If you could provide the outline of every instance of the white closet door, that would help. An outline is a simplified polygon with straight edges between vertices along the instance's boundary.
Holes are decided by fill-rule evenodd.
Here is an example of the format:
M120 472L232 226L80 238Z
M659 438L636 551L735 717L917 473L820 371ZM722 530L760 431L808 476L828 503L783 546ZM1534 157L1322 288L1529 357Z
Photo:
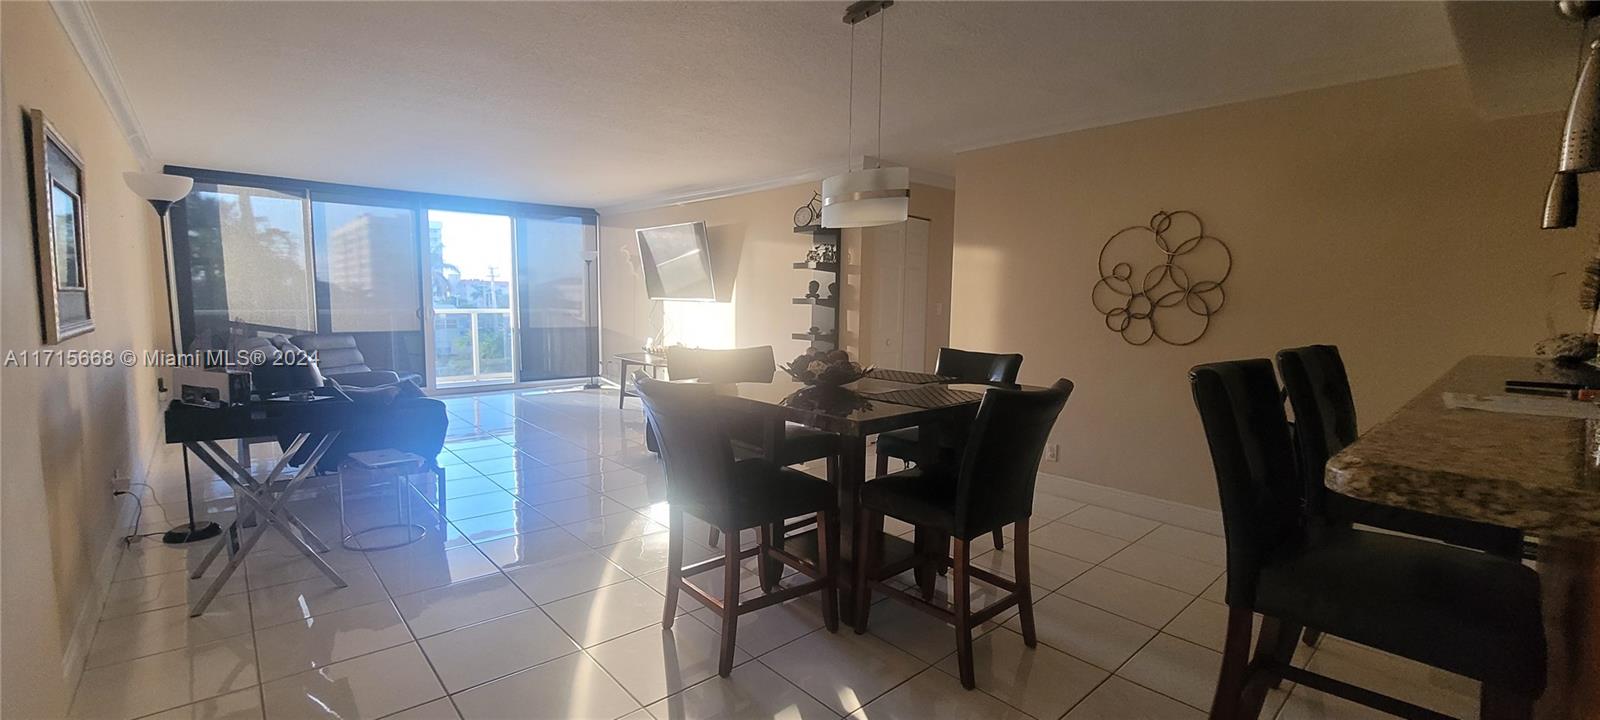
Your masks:
M872 299L870 338L867 338L869 348L865 362L878 367L901 368L902 325L901 320L903 258L905 239L905 224L895 224L868 228L862 232L863 251L867 258L868 268L867 281L871 285L865 289Z
M868 293L871 297L871 334L866 362L878 367L922 371L927 369L925 346L926 330L929 221L919 218L913 218L904 223L870 228L863 232L862 242L869 269L867 273Z
M917 371L928 371L926 355L926 322L927 308L929 221L921 218L910 218L905 225L901 281L901 369Z

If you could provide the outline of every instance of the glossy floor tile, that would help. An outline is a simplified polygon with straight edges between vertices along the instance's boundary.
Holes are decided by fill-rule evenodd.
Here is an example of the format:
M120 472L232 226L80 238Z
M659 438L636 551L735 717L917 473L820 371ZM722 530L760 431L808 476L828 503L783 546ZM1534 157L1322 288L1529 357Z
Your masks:
M579 647L543 612L535 608L431 636L420 641L420 645L438 674L446 690L453 693L577 651Z
M948 677L931 667L848 716L852 720L893 720L901 718L927 718L933 720L1028 720L1029 716L985 693L970 692L948 682Z
M174 650L84 671L72 708L73 717L87 720L135 718L258 685L253 636L245 634L211 643Z
M256 644L262 681L269 681L290 675L327 666L340 661L411 642L414 638L392 602L387 600L259 629L256 633Z
M533 602L504 575L495 574L394 598L397 608L415 637L422 638L534 607Z
M378 718L445 696L444 691L420 649L413 643L354 658L266 683L262 687L266 718Z
M650 704L716 675L720 656L720 634L691 616L676 618L672 629L664 629L657 623L591 648L587 652L640 703ZM737 648L734 657L735 667L750 659L750 654Z
M661 628L668 546L664 467L643 445L643 417L635 400L619 411L612 391L448 396L451 423L442 473L408 476L404 504L386 479L347 479L346 516L339 515L333 477L317 478L290 505L333 549L322 555L350 584L337 589L279 536L269 532L203 618L190 620L186 607L209 582L186 577L206 548L138 543L120 557L73 706L73 717L172 720L387 717L402 720L549 718L690 720L697 718L1032 718L1039 720L1183 720L1205 716L1226 624L1222 538L1066 497L1066 484L1042 476L1033 508L1031 570L1039 645L1026 648L1015 608L974 633L976 691L962 690L957 679L954 630L935 618L879 596L867 635L824 630L817 596L804 596L739 617L735 669L728 679L717 676L721 618L684 595L671 631ZM1448 713L1474 717L1477 684L1332 637L1315 649L1301 646L1294 662ZM340 527L392 521L400 507L429 531L421 541L393 550L362 552L339 548ZM1360 707L1290 684L1272 695L1264 718L1312 720L1371 717ZM196 466L197 512L226 524L236 511L227 486ZM151 481L161 498L182 498L181 458L174 452L158 455ZM974 541L975 564L1012 577L1015 545L996 551L987 535ZM723 555L707 545L708 526L692 517L686 524L685 564ZM150 503L147 526L161 530L187 509ZM752 558L739 570L742 600L761 595ZM720 598L722 568L690 578ZM976 607L1000 596L994 588L975 583ZM256 465L277 457L272 445L260 444ZM936 597L948 601L949 577L938 580ZM897 521L885 525L901 535L913 528Z
M463 720L503 720L507 718L525 718L531 720L554 720L558 718L618 718L640 709L640 705L588 655L578 652L468 690L453 697Z
M1108 672L1046 645L1028 648L1020 634L1007 629L1000 629L981 636L974 641L974 670L978 686L988 693L1036 718L1058 718L1073 707L1109 676ZM959 677L957 660L952 653L935 666L950 677Z
M692 718L780 718L787 720L833 720L838 717L834 712L759 662L741 665L739 671L727 678L714 677L651 705L646 708L655 720L685 720Z
M830 633L824 629L815 631L764 656L762 662L841 715L853 712L926 668L928 664L872 635L858 635L842 627L840 633Z

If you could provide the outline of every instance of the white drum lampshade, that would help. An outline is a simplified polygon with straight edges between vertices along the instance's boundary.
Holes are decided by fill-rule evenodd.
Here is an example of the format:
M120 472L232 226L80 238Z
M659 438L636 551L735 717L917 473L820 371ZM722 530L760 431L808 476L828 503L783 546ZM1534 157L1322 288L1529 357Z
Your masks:
M827 178L822 182L822 226L828 228L853 228L877 226L903 222L908 218L910 188L909 169L904 166L852 171Z

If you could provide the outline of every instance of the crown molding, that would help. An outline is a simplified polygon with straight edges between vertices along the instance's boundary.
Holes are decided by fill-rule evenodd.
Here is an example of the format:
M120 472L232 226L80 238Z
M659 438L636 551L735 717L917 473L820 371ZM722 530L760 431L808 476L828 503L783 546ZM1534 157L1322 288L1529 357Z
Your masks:
M741 183L686 191L674 191L644 196L621 203L596 209L601 216L615 215L719 199L818 181L839 173L841 168L835 163L790 174ZM950 175L911 168L911 179L913 183L933 186L955 190L955 179ZM873 161L872 157L866 157L862 160Z
M153 164L153 156L148 145L144 131L125 89L122 80L104 40L89 4L81 0L50 0L50 4L65 32L137 158L147 167Z
M837 164L824 167L817 167L790 174L741 183L690 190L680 190L648 195L610 206L597 208L598 213L602 216L621 214L719 199L810 182L815 182L839 172Z
M1460 66L1459 60L1445 62L1426 62L1415 68L1395 73L1376 72L1361 73L1354 77L1343 76L1339 70L1296 71L1297 76L1288 89L1239 92L1221 98L1183 103L1166 107L1137 109L1105 113L1089 118L982 136L977 139L957 143L951 149L955 154L959 154L1082 131L1120 125L1258 101L1282 98L1344 86L1391 79Z
M956 187L956 180L954 176L916 168L912 168L910 177L911 183L933 186L954 191Z

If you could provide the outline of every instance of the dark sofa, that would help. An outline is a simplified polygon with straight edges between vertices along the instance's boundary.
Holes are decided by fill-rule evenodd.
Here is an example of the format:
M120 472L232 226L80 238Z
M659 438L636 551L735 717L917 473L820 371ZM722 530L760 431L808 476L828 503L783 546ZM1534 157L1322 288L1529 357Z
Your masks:
M272 347L282 353L297 353L306 350L299 342L316 347L317 365L326 382L334 384L354 401L360 410L361 419L343 433L318 464L318 471L333 472L349 453L375 449L392 448L419 455L435 468L448 428L448 414L442 401L427 397L413 376L403 377L391 371L374 370L366 366L352 340L347 348L337 335L300 335L292 339L276 336L267 339ZM313 443L308 443L290 462L300 464L309 454ZM281 436L276 439L285 450L293 440L293 436Z

